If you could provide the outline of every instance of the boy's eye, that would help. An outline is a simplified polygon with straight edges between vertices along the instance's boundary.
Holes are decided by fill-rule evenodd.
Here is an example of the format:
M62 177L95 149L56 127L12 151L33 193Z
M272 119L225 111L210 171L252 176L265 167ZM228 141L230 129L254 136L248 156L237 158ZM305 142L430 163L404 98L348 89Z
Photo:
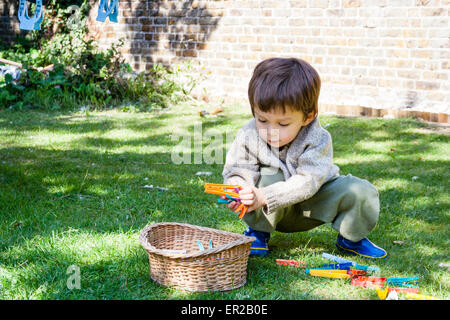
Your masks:
M285 124L279 123L280 126L285 127L289 125L290 124Z
M265 120L258 119L259 122L264 123L267 121Z

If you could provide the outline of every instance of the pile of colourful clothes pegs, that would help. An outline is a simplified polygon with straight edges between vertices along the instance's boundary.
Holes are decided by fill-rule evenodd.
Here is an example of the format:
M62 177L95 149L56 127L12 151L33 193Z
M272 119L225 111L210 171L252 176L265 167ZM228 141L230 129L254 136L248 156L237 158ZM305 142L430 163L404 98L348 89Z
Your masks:
M406 293L406 299L427 300L438 300L434 296L420 295L418 283L419 277L410 277L390 278L371 276L369 275L373 272L381 271L378 267L361 265L349 260L326 253L323 253L322 257L338 262L333 264L324 264L318 268L306 268L303 261L288 260L276 259L277 264L282 265L287 265L305 268L305 273L312 276L342 279L351 279L351 285L367 288L375 288L379 298L385 300L398 300L398 293Z

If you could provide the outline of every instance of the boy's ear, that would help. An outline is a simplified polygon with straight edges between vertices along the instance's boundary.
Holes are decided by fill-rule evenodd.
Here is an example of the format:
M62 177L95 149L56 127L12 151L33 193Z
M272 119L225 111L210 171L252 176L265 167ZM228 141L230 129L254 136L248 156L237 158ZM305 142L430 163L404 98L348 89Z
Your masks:
M315 119L317 115L316 112L310 112L307 117L305 121L304 122L303 126L307 126L308 125Z

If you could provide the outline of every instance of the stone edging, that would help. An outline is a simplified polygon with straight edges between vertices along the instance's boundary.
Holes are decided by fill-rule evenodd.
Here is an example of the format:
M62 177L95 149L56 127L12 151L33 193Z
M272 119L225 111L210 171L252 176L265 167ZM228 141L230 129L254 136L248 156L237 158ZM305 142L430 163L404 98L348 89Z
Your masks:
M437 113L422 111L409 110L401 109L403 110L389 109L377 109L368 107L356 106L339 105L321 104L319 107L319 113L329 113L338 115L349 116L364 116L371 117L402 118L406 118L410 117L429 122L439 123L444 124L449 124L449 115L444 113Z

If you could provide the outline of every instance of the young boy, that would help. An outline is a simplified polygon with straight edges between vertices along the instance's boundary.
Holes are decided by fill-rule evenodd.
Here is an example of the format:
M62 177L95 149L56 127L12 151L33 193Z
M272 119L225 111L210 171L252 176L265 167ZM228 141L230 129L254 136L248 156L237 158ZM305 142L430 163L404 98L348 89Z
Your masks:
M321 82L318 74L312 66L303 60L292 58L271 58L258 63L249 84L248 92L249 100L254 118L240 129L227 155L223 171L224 184L239 184L244 188L240 191L241 201L249 207L243 219L248 226L243 234L257 238L251 245L251 255L267 255L270 232L301 232L329 222L338 233L336 246L347 253L373 259L384 259L387 255L386 251L369 241L366 237L377 224L379 213L379 202L378 193L374 186L367 181L350 175L340 177L339 169L332 161L333 153L331 136L328 131L321 127L318 118L318 100ZM234 201L226 205L234 211L239 204Z

